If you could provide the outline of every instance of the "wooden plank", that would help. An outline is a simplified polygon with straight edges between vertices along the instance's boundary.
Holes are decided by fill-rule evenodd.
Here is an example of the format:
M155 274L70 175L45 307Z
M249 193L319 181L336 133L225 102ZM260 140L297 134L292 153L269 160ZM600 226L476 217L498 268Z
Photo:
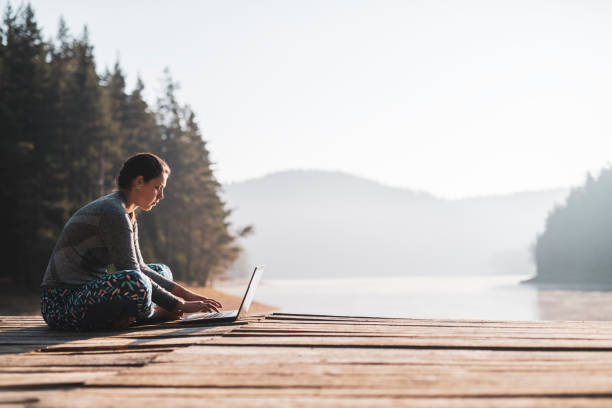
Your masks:
M179 337L196 336L228 333L240 325L177 326L175 326L163 328L130 329L122 331L80 332L54 331L47 328L40 329L28 328L8 332L0 333L0 345L5 344L36 344L42 339L51 342L104 339L131 338L146 338Z
M0 352L10 353L15 352L14 348L9 351L6 346L30 346L29 349L41 348L45 351L89 350L102 349L140 348L170 346L182 346L190 344L197 344L204 338L229 332L240 325L219 325L209 326L175 326L167 328L149 330L132 329L127 331L97 332L67 332L47 330L35 331L28 329L24 329L20 331L0 334ZM25 352L28 348L19 348L18 352Z
M584 397L574 398L408 398L383 396L365 397L317 395L306 390L307 395L278 395L278 393L267 394L263 391L251 390L248 394L234 390L226 394L214 389L212 394L206 390L193 390L173 389L167 394L145 390L141 395L125 394L121 390L111 389L104 393L72 392L65 395L57 394L45 394L40 397L41 406L65 408L67 399L72 407L113 407L129 405L137 405L178 408L199 406L222 407L226 408L243 407L281 408L288 407L345 407L349 408L374 407L446 408L451 407L464 408L468 407L481 408L497 407L502 408L548 407L563 408L587 406L597 408L609 407L612 403L611 398L588 398Z
M329 395L324 391L308 389L295 389L281 390L259 389L145 389L104 388L69 391L49 391L24 396L40 400L40 406L65 408L68 400L71 407L109 407L142 405L147 406L180 408L198 406L211 406L228 408L239 407L331 407L391 407L442 408L455 407L460 408L473 407L477 408L490 407L508 408L527 407L548 407L563 408L587 406L597 408L612 406L612 398L587 398L586 396L570 398L532 398L528 397L510 398L416 398L397 396L362 396L359 390L349 390L343 395ZM20 397L8 395L9 398Z
M291 376L295 374L315 376L327 375L340 376L358 375L377 376L423 375L431 373L435 375L460 375L473 373L480 374L489 373L493 374L502 372L502 376L512 377L516 374L529 374L556 375L560 373L571 371L575 376L596 371L612 377L612 364L591 364L584 362L569 364L563 364L544 362L537 362L529 364L518 364L507 362L494 364L482 363L474 363L435 365L428 363L391 364L329 363L292 362L288 363L279 361L242 364L232 364L224 365L216 360L215 375L241 375L245 373L270 374ZM186 362L180 363L150 364L141 369L123 370L121 376L134 374L143 375L186 372L203 373L210 369L211 365L203 361L199 363Z
M152 406L170 406L174 407L201 406L221 406L225 407L242 406L339 406L404 406L431 407L589 407L609 407L612 399L608 397L595 396L591 399L587 396L559 397L514 397L510 398L500 397L496 398L488 397L476 398L462 397L458 398L446 397L409 397L398 394L384 396L361 389L344 389L322 390L306 388L278 389L221 388L203 389L175 388L87 388L72 390L43 390L0 393L0 401L41 401L40 406L59 407L112 407L136 404L146 404Z
M77 367L71 365L51 366L4 366L0 367L0 374L48 374L61 373L88 372L110 372L117 373L116 368L118 367L122 368L122 364L118 366L114 365L108 365L102 366L98 365L94 366L81 364ZM129 365L126 367L132 367L135 365ZM145 365L140 363L139 367Z
M124 330L92 331L75 332L67 331L52 330L47 327L27 327L14 330L7 330L0 333L0 343L6 339L24 337L44 337L50 339L83 339L95 337L152 337L170 333L176 333L176 335L187 335L199 332L221 333L228 332L236 328L248 324L245 322L241 322L236 324L196 325L165 325L160 327L154 326L148 326L129 328Z
M612 333L612 327L586 326L575 326L571 325L557 326L537 326L533 327L514 325L509 325L501 327L486 325L441 325L437 326L431 325L393 325L371 324L362 323L360 324L341 322L335 323L329 323L311 322L307 323L285 322L281 322L273 321L262 321L250 323L249 325L236 328L234 331L263 329L268 330L308 330L341 331L348 330L377 331L381 332L388 331L413 331L417 330L425 332L432 331L446 331L451 332L455 331L460 332L464 331L505 332L529 332L533 331L537 332L582 333L593 333L595 329L599 333L608 334Z
M13 355L4 355L0 356L0 369L8 367L56 367L95 366L112 366L116 367L129 366L141 366L150 362L162 353L170 351L172 349L166 349L161 351L132 353L122 353L118 352L108 353L33 353Z
M136 325L120 331L114 330L97 332L93 331L79 333L91 333L122 332L129 331L154 330L166 328L203 327L218 327L223 326L227 327L234 326L241 326L253 321L258 321L266 316L250 316L247 318L236 322L218 323L195 322L188 325L183 324L178 321L163 322L157 323ZM50 329L42 319L28 320L23 320L15 318L11 320L0 320L0 334L7 330L36 330L45 331L51 333L76 333L70 331L54 330Z
M74 370L71 372L53 372L23 373L8 373L0 372L0 390L9 390L27 386L28 388L46 386L60 386L77 385L82 384L88 380L98 377L117 373L117 370L103 371L105 370L87 371L80 371Z
M313 322L317 322L322 324L348 322L360 324L411 325L434 326L464 326L468 325L489 326L497 326L502 327L509 326L532 327L544 327L583 326L612 327L612 321L561 321L529 320L489 320L467 319L433 319L411 318L388 318L368 317L362 318L351 316L344 317L340 316L335 316L273 313L265 317L266 321L287 322L298 322L306 324Z
M38 391L38 395L45 394L56 397L60 396L66 400L71 397L86 396L108 398L116 397L128 400L141 397L148 398L170 399L174 398L178 400L182 397L200 398L204 402L212 398L229 398L233 397L242 398L275 397L280 398L302 396L306 397L339 398L350 397L356 399L376 397L384 397L385 390L375 389L346 387L342 388L323 388L301 387L288 388L270 387L251 388L247 387L231 387L196 388L182 387L84 387L76 389L68 389L44 390ZM587 399L590 395L572 394L567 394L563 396L548 395L538 396L517 396L489 396L485 395L476 398L467 396L456 397L443 395L437 396L412 396L410 390L395 389L385 396L400 399L423 399L432 402L445 399L456 400L466 398L472 400L482 398L494 400L521 398L528 398L538 401L544 401L548 399L565 399L570 400ZM592 394L593 399L605 399L612 400L612 395ZM24 390L12 396L19 394L30 398L35 395ZM16 391L6 391L14 393Z
M106 355L122 355L133 354L135 355L141 353L141 354L150 353L162 353L171 352L176 350L176 348L168 347L163 348L156 348L153 350L142 349L142 350L135 349L101 350L81 350L62 352L55 351L53 352L45 352L41 354L52 356L59 355L89 356ZM39 352L31 352L34 353L41 353Z
M41 336L34 336L30 337L26 336L11 337L7 336L2 336L4 337L0 337L0 347L4 346L19 345L32 345L47 344L51 345L56 344L61 344L69 342L78 341L87 341L91 339L90 337L82 336L74 336L62 338L56 338Z
M214 336L193 336L189 337L167 338L142 338L144 339L137 338L133 339L125 338L114 338L110 339L98 338L80 341L67 342L62 344L50 345L41 349L42 352L94 351L130 349L146 349L176 347L184 347L195 344L202 344L211 341L217 337Z
M324 324L329 325L344 324L359 325L400 326L443 327L483 327L504 328L508 327L527 328L541 327L560 328L566 328L570 327L579 328L589 328L608 329L612 327L612 321L570 321L511 321L465 320L455 319L451 320L437 319L391 319L369 318L360 319L358 318L337 318L331 316L327 317L312 315L288 315L286 316L274 314L266 317L264 322L273 322L279 324L298 324L302 325L315 324Z
M582 340L523 338L509 339L504 337L500 338L486 338L473 337L469 338L445 337L427 337L384 337L373 336L369 337L357 336L294 336L282 335L276 336L236 335L229 334L224 336L210 339L207 344L221 346L235 345L252 346L268 346L272 347L283 346L336 347L367 347L390 348L457 348L480 349L519 350L549 350L568 351L575 350L612 351L612 340Z
M233 336L248 334L266 336L280 335L293 336L306 335L327 336L331 335L344 336L361 336L392 337L415 336L424 337L428 336L445 337L471 337L475 336L497 338L503 337L508 338L549 338L575 340L588 340L592 339L607 340L612 340L612 331L608 333L583 330L564 331L556 329L521 330L515 329L511 330L489 329L456 328L450 329L428 329L424 330L415 328L405 329L391 328L387 329L383 328L359 327L342 326L331 328L305 328L294 327L288 328L266 327L252 327L236 329L231 332Z
M0 346L0 356L11 354L15 354L24 353L41 348L45 346L45 344L33 344L29 345L4 345Z
M503 373L499 371L483 373L460 369L443 369L418 366L411 370L400 370L388 373L370 368L366 371L352 371L337 367L325 366L298 366L293 365L284 370L275 367L257 372L237 372L225 373L212 370L210 366L194 366L187 371L184 366L177 370L172 370L172 366L151 368L146 366L141 369L125 370L120 374L94 378L88 381L86 385L123 386L137 387L141 386L172 387L259 387L282 388L302 387L313 388L330 388L377 389L387 395L399 392L406 396L422 396L451 397L488 395L492 396L585 395L612 395L612 375L589 371L575 373L561 372L548 373L528 372Z
M189 337L194 336L198 337L228 333L244 325L242 324L230 324L226 325L190 326L183 325L149 330L132 330L119 333L114 337L127 338L155 338L178 337Z
M322 364L326 363L341 364L416 364L447 365L486 364L490 365L507 364L520 364L529 365L541 362L553 364L576 364L585 363L594 366L612 363L612 352L558 352L532 351L528 353L517 351L422 349L366 348L346 348L340 349L330 348L292 347L245 347L241 346L211 347L203 345L184 348L160 355L154 359L154 363L176 363L187 362L191 364L234 365L262 364L272 362L287 362L287 356L291 355L291 361L298 363Z

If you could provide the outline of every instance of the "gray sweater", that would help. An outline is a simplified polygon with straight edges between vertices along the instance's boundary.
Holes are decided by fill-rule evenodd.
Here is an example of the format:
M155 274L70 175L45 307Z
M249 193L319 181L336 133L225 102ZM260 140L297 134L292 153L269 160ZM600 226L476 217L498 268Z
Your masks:
M113 263L117 270L137 270L149 277L153 288L152 296L155 303L168 310L175 309L179 299L170 293L175 284L149 268L143 260L139 247L137 222L132 223L126 209L124 198L121 192L117 192L101 197L79 209L66 223L59 237L50 259L44 275L41 287L56 287L69 288L81 286L95 279L103 277L108 273L108 266Z

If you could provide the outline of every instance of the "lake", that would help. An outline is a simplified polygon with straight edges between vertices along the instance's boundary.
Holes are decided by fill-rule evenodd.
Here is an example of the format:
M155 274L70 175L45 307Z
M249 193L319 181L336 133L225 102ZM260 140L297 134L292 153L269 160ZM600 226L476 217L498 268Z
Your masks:
M527 275L495 275L491 276L432 276L302 279L263 279L257 290L254 301L278 307L283 312L294 313L413 318L504 320L612 320L612 292L592 290L543 289L519 283L531 277ZM227 282L214 285L217 289L239 296L244 293L246 282Z

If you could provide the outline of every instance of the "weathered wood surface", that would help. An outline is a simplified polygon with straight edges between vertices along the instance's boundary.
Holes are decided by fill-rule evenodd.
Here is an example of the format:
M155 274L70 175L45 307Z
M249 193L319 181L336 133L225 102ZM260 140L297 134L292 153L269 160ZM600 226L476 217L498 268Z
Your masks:
M143 404L178 407L197 406L250 406L273 407L301 406L342 407L389 406L424 407L608 407L612 406L612 322L546 322L398 319L304 315L276 313L266 316L250 317L247 321L213 326L184 326L173 323L109 332L73 333L49 330L39 317L0 316L0 406L59 407L110 407Z

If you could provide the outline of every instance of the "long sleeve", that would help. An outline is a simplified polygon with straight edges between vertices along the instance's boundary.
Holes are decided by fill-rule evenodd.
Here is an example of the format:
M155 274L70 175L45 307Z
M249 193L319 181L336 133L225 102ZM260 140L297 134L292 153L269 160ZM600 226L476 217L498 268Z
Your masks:
M150 275L147 272L140 270L151 279L152 287L152 301L167 310L170 311L175 309L179 301L179 298L175 296L152 280ZM154 271L151 273L158 275Z
M136 246L137 240L132 224L127 214L118 214L111 212L103 214L103 219L100 223L100 235L105 244L108 249L112 262L118 270L137 270L148 276L151 281L152 287L152 301L167 310L173 310L179 301L179 299L161 286L160 282L171 290L174 284L157 274L148 267L144 271L138 260L138 254ZM158 278L164 279L163 281L156 279Z
M137 261L139 265L141 271L146 275L153 281L170 293L176 284L176 283L171 280L167 279L150 268L144 261L140 250L139 243L138 222L137 224L137 220L134 224L134 243L136 254Z

